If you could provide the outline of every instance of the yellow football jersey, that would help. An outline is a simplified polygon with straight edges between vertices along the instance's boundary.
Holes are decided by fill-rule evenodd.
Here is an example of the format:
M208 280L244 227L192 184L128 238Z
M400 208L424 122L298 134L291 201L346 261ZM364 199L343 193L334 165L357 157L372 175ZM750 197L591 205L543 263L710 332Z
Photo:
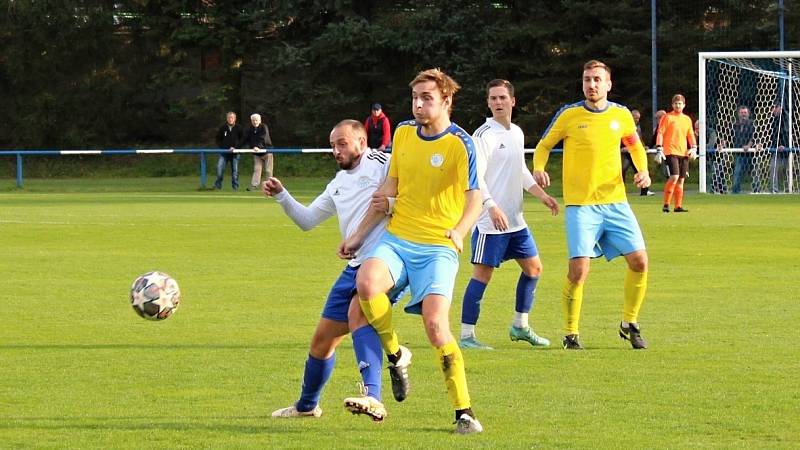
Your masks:
M400 238L416 243L445 245L453 248L452 242L445 235L446 231L453 228L461 218L465 204L465 191L478 189L474 144L469 134L455 124L437 136L428 137L420 134L420 126L413 121L399 123L394 134L391 162L388 175L397 178L398 183L396 200L387 230Z
M563 140L563 171L562 176L564 201L566 205L592 205L622 202L627 200L621 169L620 143L624 143L629 150L639 171L647 171L645 151L639 139L631 113L625 106L610 102L604 110L598 111L589 109L583 101L564 106L555 116L536 147L534 158L534 170L542 171L545 167L551 150L558 142Z

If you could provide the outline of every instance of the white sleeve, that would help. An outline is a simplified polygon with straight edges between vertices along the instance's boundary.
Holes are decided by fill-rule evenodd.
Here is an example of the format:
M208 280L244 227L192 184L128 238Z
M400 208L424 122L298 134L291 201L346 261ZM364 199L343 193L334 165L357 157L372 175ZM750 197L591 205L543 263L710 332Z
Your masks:
M527 191L533 186L537 184L531 173L523 163L522 170L522 181L524 190Z
M475 145L476 153L476 163L478 175L478 183L482 198L483 209L487 209L496 205L492 197L485 180L485 176L488 165L488 161L491 155L491 150L488 143L481 137L473 136L473 141Z
M321 223L335 213L335 206L332 200L326 191L319 196L307 207L296 201L286 189L274 196L275 200L279 203L288 217L290 217L295 224L304 231L308 231Z

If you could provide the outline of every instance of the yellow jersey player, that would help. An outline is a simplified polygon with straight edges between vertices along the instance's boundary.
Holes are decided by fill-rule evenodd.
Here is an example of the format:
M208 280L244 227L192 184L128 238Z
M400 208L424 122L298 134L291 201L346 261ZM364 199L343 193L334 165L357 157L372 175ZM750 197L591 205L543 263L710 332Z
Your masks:
M641 230L627 200L620 169L620 142L626 146L638 171L634 176L635 185L642 188L650 185L645 149L639 139L630 111L623 106L608 101L607 97L612 85L610 67L599 61L593 60L584 64L582 82L585 100L563 107L556 115L542 137L535 150L533 175L539 185L546 187L551 183L545 168L550 151L554 145L563 140L563 192L566 209L566 230L569 258L568 276L562 292L562 302L565 315L565 335L563 342L564 349L583 349L579 337L579 322L584 283L588 276L591 258L603 255L609 260L620 255L624 256L628 266L624 283L624 298L623 317L619 331L620 336L629 341L635 350L648 347L641 335L638 320L647 285L648 258Z
M460 85L439 69L431 69L419 73L410 84L412 91L412 110L415 120L398 124L393 141L393 154L386 182L373 196L374 214L365 218L356 234L341 243L338 254L347 259L360 245L360 240L385 211L392 210L386 232L359 270L356 282L361 306L365 316L378 333L390 363L389 367L395 399L402 400L408 391L408 367L411 361L411 351L400 345L392 324L391 307L387 294L394 285L409 283L412 298L404 309L409 313L421 314L428 338L435 349L437 358L455 414L457 433L466 434L482 432L482 426L473 414L467 386L462 353L450 330L449 313L455 280L458 270L458 255L463 249L463 238L470 230L481 211L481 196L479 191L474 146L470 135L449 120L453 98Z

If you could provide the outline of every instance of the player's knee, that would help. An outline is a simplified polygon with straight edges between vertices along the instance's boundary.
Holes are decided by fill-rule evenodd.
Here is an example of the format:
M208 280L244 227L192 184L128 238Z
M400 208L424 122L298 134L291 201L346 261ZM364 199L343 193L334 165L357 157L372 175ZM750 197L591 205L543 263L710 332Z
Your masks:
M314 357L318 359L327 359L334 354L336 346L336 340L316 332L311 341L309 353Z
M534 258L528 263L524 266L523 271L527 276L532 277L539 277L542 272L543 266L539 258Z
M628 258L628 265L631 270L635 272L646 272L648 269L648 260L647 253L643 252L637 252Z
M348 326L351 333L358 329L368 325L368 322L360 308L355 309L351 309L348 314Z

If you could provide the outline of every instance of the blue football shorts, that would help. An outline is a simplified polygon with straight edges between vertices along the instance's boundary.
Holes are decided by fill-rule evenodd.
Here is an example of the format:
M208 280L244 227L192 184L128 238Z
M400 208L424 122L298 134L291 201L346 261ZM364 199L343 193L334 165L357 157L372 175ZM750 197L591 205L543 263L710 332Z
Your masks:
M432 294L442 295L451 301L459 265L458 256L455 250L447 246L431 244L420 244L401 239L386 231L368 257L380 259L386 264L395 283L395 287L409 285L411 294L411 299L404 309L407 313L422 314L422 302L425 297Z
M505 261L513 259L525 259L537 256L538 252L535 242L528 228L526 227L517 231L508 233L488 234L480 233L477 227L473 231L471 242L472 246L472 255L471 262L474 264L481 264L497 268Z
M347 322L349 306L352 299L357 293L356 282L356 278L358 267L353 267L348 265L342 272L334 284L329 293L322 312L322 317L331 320L341 322ZM408 289L407 285L395 285L389 293L388 296L393 305L403 296Z
M604 256L609 261L618 256L645 249L645 244L640 227L628 203L623 202L614 204L592 205L572 205L566 207L565 216L569 257L595 257Z

